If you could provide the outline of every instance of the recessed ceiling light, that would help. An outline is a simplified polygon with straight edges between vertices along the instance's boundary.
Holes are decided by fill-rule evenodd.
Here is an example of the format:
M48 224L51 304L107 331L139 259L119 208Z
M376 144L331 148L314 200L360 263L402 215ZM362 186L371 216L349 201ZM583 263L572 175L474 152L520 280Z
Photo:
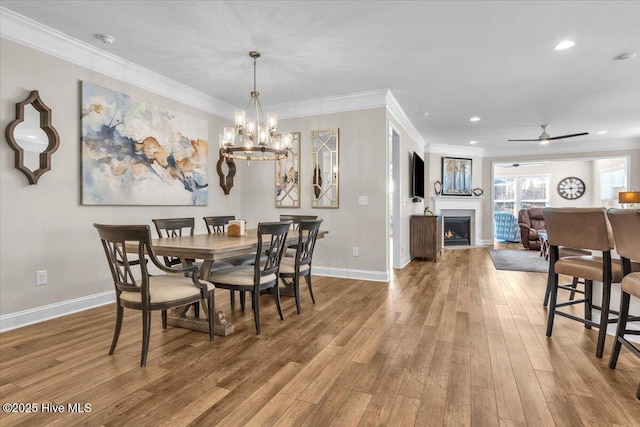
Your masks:
M576 44L572 41L570 40L566 40L564 41L563 41L554 46L554 50L564 50L572 47Z
M470 143L468 144L477 144L477 141L473 140L468 142Z
M34 135L27 135L27 138L32 139L36 139L38 138Z
M474 116L475 117L471 117L470 120L471 122L475 122L480 121L480 117Z
M606 134L607 132L606 130L602 130L600 131L596 132L599 134Z
M429 113L427 112L423 112L425 113L421 113L420 116L424 118L428 117Z

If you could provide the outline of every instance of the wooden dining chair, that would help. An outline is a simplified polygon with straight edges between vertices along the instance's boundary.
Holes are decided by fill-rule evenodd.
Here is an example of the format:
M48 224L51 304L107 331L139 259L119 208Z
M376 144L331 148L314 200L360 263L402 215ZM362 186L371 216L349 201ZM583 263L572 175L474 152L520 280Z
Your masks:
M252 305L257 335L261 334L260 321L260 299L261 291L273 288L278 312L281 320L284 320L280 302L280 297L278 285L278 274L287 237L291 222L258 223L257 235L258 239L254 265L240 265L212 273L210 280L217 287L223 289L236 290L240 292L242 311L245 309L244 297L246 292L250 292L252 297ZM260 262L261 254L267 254L265 262Z
M622 293L616 335L609 363L610 369L615 369L622 345L640 358L640 345L629 340L625 335L640 335L640 331L628 329L627 324L631 321L640 321L640 316L630 316L629 311L631 297L640 298L640 271L634 271L632 261L640 262L640 210L630 209L609 209L607 213L613 232L616 249L621 258L623 270L623 278L621 284ZM636 394L637 399L640 399L640 382Z
M208 216L203 217L208 233L213 234L220 234L225 232L230 220L235 220L235 216ZM255 261L255 253L249 253L251 254L236 255L236 256L224 258L223 262L229 266L246 265L253 265ZM235 291L230 289L230 306L232 310L235 308Z
M281 263L279 274L281 281L287 286L293 286L297 312L299 315L301 312L299 281L301 277L304 277L313 303L315 304L315 299L313 293L311 279L311 270L312 258L319 230L322 220L301 220L298 225L298 233L299 237L295 255L293 258L284 257Z
M152 246L150 228L146 225L112 225L94 224L101 240L112 276L116 293L116 321L109 355L114 354L123 322L123 308L141 310L143 326L141 359L140 366L146 365L150 337L151 311L161 310L163 330L167 328L167 309L184 306L203 300L207 302L207 314L210 340L214 340L214 284L198 279L197 266L177 268L166 267L157 257ZM154 265L167 274L151 276L147 269L147 262L139 262L146 256ZM131 263L124 242L135 245L137 259Z
M550 248L550 262L548 283L550 287L550 300L546 335L551 338L555 316L559 315L583 323L586 328L599 327L596 349L596 357L601 358L603 354L608 323L615 323L618 319L609 317L610 307L611 284L622 280L622 268L619 262L612 262L611 252L614 248L614 241L604 208L544 208L544 215ZM558 285L558 274L585 279L584 290L578 290L571 285ZM560 257L560 246L599 252L602 256L584 255ZM557 297L559 288L584 294L584 298L558 302ZM594 305L592 299L592 281L602 282L602 299L601 306ZM558 309L562 307L584 303L584 318ZM592 320L592 312L594 308L600 310L600 321L596 322Z
M319 217L316 215L292 215L284 214L279 216L280 221L291 221L293 230L298 230L299 225L302 220L315 220ZM295 257L296 245L289 245L285 252L285 257L290 258Z
M159 238L175 237L186 235L194 236L194 230L195 222L194 218L163 218L159 219L152 219L156 229ZM182 264L182 260L178 257L164 256L163 258L166 266L171 267L175 265Z

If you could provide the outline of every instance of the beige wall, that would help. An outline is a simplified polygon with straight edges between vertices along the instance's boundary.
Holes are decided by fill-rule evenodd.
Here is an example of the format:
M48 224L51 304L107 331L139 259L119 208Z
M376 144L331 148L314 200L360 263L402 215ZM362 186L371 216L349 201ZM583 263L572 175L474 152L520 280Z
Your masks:
M151 225L151 218L178 216L192 216L196 218L197 231L205 232L202 216L241 212L241 196L238 190L226 197L218 185L213 152L217 152L217 136L224 123L222 119L56 58L4 39L0 39L2 56L0 64L0 123L3 130L14 117L15 103L24 100L31 90L38 90L42 99L52 110L53 124L60 136L59 150L52 155L52 169L41 177L37 185L29 185L25 176L14 167L13 152L6 142L3 131L0 149L0 254L0 311L2 315L112 290L113 286L103 253L93 223L142 223ZM208 121L210 156L209 161L210 191L209 205L205 207L175 206L134 207L116 206L81 206L80 201L81 154L80 137L80 84L83 80L114 89ZM48 270L48 285L35 287L36 270ZM243 186L244 177L240 173L236 178L235 189Z
M297 209L275 208L274 197L275 172L273 163L252 162L248 165L240 163L238 173L244 177L244 184L241 188L243 214L251 226L264 219L277 220L280 214L313 214L324 220L322 227L330 231L326 238L318 241L313 259L318 272L330 275L350 276L356 271L363 276L378 280L386 278L386 217L387 207L386 196L387 168L386 108L380 108L290 119L279 120L279 128L301 133L301 192L301 207ZM339 209L311 208L311 130L339 128ZM368 206L358 206L358 196L368 196ZM359 247L359 257L352 257L352 247Z

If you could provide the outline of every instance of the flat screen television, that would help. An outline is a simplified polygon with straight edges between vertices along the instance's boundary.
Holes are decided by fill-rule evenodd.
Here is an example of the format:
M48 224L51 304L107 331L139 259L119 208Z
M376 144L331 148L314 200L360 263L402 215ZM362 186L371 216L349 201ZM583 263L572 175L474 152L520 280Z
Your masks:
M422 158L414 151L412 158L411 186L411 195L415 201L421 201L425 198L424 173L424 162Z

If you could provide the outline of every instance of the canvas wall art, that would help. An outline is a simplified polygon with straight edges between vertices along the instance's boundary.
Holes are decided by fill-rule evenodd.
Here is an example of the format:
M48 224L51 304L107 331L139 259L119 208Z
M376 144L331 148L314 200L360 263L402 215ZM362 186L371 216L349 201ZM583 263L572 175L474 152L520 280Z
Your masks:
M208 205L208 179L207 168L208 146L208 124L205 120L189 116L117 91L82 81L82 109L81 118L82 140L82 203L86 205Z
M276 179L275 186L275 203L277 208L300 208L299 191L299 183L300 161L299 155L300 151L300 132L291 132L293 136L291 150L287 158L275 161L275 175Z
M447 157L442 157L442 196L472 196L472 159Z

